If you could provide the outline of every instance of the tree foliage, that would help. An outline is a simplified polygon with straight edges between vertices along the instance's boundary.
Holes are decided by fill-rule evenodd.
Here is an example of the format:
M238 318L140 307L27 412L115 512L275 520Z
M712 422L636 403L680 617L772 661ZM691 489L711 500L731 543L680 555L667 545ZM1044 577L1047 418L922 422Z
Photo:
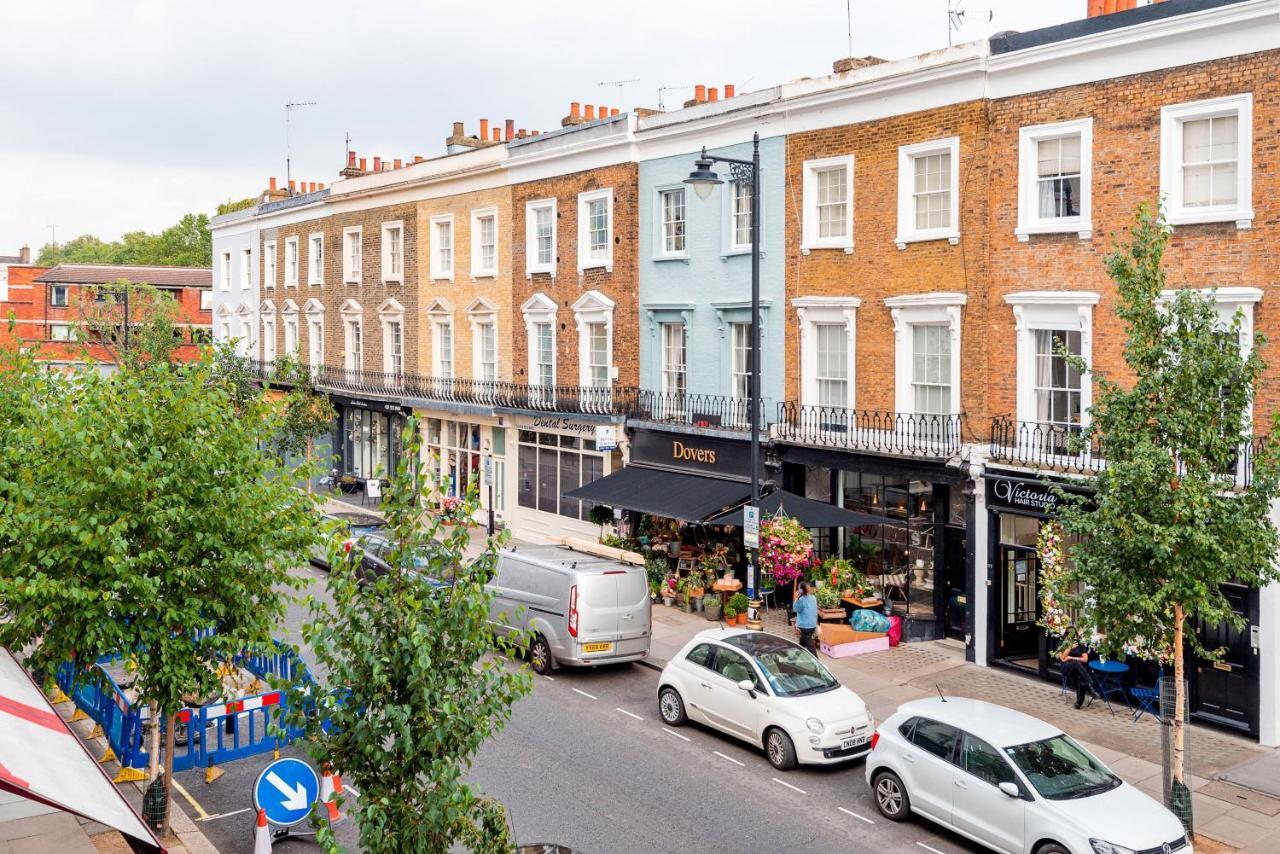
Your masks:
M470 538L465 525L447 528L424 510L424 483L417 464L409 461L392 481L385 503L393 548L387 559L394 571L370 583L361 577L357 554L344 552L338 539L331 547L330 604L314 600L303 633L334 693L295 692L289 704L293 714L307 725L312 758L329 763L360 785L361 796L351 808L359 825L361 849L371 852L449 851L457 843L477 852L510 852L503 807L481 797L463 779L478 748L508 722L513 703L532 687L527 668L513 669L493 652L511 652L507 641L493 639L487 623L492 595L484 588L495 566L499 539L490 538L478 559L464 559ZM412 418L405 430L405 460L417 461L422 447ZM474 492L467 498L468 516L477 504ZM321 838L334 851L325 827ZM437 589L430 579L446 582Z
M281 415L281 430L276 444L286 455L304 455L310 463L313 440L328 433L332 428L335 411L327 396L316 391L309 368L290 355L278 360L274 366L274 384L285 390Z
M83 322L77 329L77 340L86 346L102 346L110 360L117 363L128 362L137 365L172 361L176 348L183 342L179 308L175 299L165 292L145 283L135 283L122 279L112 284L88 286L79 292L74 310Z
M135 661L138 702L154 706L167 718L189 702L222 695L217 665L229 656L268 641L283 616L291 566L301 562L317 534L309 500L289 486L278 459L261 448L278 429L276 414L260 398L246 402L238 412L208 353L196 363L176 366L165 361L123 361L115 374L48 372L17 349L0 350L0 458L0 601L10 618L0 624L0 645L27 651L26 665L49 676L66 660L86 666L106 654L129 654Z
M1280 493L1276 442L1268 442L1252 458L1252 477L1245 486L1236 479L1237 465L1252 441L1251 406L1263 369L1261 336L1243 339L1240 314L1224 327L1212 297L1187 288L1164 300L1165 278L1161 265L1169 230L1146 204L1138 208L1128 241L1107 257L1107 269L1119 292L1118 316L1126 326L1124 357L1131 381L1095 374L1097 386L1085 440L1098 442L1106 465L1096 476L1094 497L1084 501L1063 492L1062 530L1075 540L1063 581L1055 587L1066 611L1080 614L1085 636L1106 655L1122 657L1127 651L1174 660L1177 689L1174 778L1181 781L1184 645L1211 657L1188 624L1239 623L1221 589L1232 581L1261 587L1280 579L1276 566L1277 531L1269 522L1269 508Z
M126 232L118 241L106 242L90 234L81 235L61 244L52 243L42 246L35 263L42 266L52 266L62 263L77 263L207 267L211 264L212 248L209 218L206 214L187 213L173 225L156 235L141 231Z

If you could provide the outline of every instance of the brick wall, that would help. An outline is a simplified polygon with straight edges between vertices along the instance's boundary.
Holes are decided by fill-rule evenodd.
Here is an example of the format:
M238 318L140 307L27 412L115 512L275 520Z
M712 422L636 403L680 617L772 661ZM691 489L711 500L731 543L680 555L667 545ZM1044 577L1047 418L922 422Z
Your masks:
M617 386L638 385L638 277L637 164L628 163L515 185L512 189L512 210L510 235L514 318L513 376L516 383L528 382L528 341L520 308L534 293L543 293L557 304L557 383L579 385L578 337L572 305L587 291L596 289L615 302L612 359L618 371ZM597 268L578 274L578 193L613 187L613 271ZM557 199L556 277L541 273L526 278L525 204L530 201L551 198Z
M857 409L895 410L895 342L893 321L884 297L935 292L958 292L970 295L961 320L961 407L969 417L965 423L965 435L985 432L985 422L972 418L986 411L983 371L968 368L983 363L982 331L985 321L987 170L985 103L973 102L874 121L791 135L787 139L786 293L788 298L786 332L787 398L800 399L800 360L799 319L790 301L798 297L859 297L862 302L857 312L855 363ZM896 246L898 207L898 147L958 135L960 239L954 246L944 239ZM815 249L802 254L803 163L808 160L853 154L854 251Z
M473 378L473 337L468 308L480 297L497 308L497 371L499 380L511 381L513 373L513 339L524 334L523 320L512 307L512 222L511 187L502 187L419 202L417 209L419 236L417 270L420 283L420 342L417 371L425 375L434 375L433 347L435 330L429 308L437 299L452 306L453 324L454 377ZM472 231L471 211L496 207L497 276L473 278L471 245ZM431 278L431 256L434 234L431 217L446 214L453 215L453 238L454 266L452 280Z
M1094 310L1092 352L1095 368L1122 378L1123 328L1115 317L1116 291L1103 266L1116 232L1125 237L1136 205L1143 200L1156 203L1160 190L1160 115L1163 106L1253 92L1253 228L1239 231L1233 223L1177 226L1163 261L1169 287L1253 286L1270 291L1280 244L1280 169L1276 129L1280 121L1280 52L1272 51L994 101L991 105L991 174L988 216L991 250L988 308L990 320L985 345L991 415L1015 416L1015 334L1013 314L1003 295L1022 290L1080 290L1097 292L1102 297ZM1019 127L1093 117L1092 239L1082 241L1076 234L1032 235L1025 244L1016 240ZM1262 429L1280 404L1280 356L1272 344L1262 352L1273 363L1261 387L1254 420ZM1255 329L1273 341L1280 340L1280 305L1270 292L1254 307Z
M324 306L324 363L333 367L345 367L345 336L342 308L348 299L354 300L363 310L362 346L364 371L383 371L383 335L379 309L389 298L398 302L404 309L402 325L404 371L413 372L418 364L418 236L416 203L408 203L337 214L277 228L264 228L261 233L261 244L276 241L277 283L268 283L264 261L262 299L272 301L276 308L276 355L284 355L284 309L286 300L293 300L299 310L298 357L306 363L310 353L309 330L305 309L308 301L315 298ZM382 282L382 224L401 220L403 227L403 283ZM343 283L343 229L355 226L361 227L362 271L360 284ZM308 285L309 236L317 231L324 234L324 273L322 285ZM284 287L286 239L296 236L299 242L298 287Z

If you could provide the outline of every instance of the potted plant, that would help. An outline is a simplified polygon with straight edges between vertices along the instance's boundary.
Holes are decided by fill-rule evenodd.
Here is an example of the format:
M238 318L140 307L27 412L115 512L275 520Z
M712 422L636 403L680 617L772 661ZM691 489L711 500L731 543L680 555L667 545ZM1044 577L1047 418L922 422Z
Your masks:
M604 527L612 523L614 518L613 508L603 505L595 505L589 512L589 521L600 526L600 536L602 540L605 535Z
M730 604L725 606L723 610L724 622L728 625L735 625L737 622L738 613L732 604Z
M680 578L677 583L676 591L683 610L687 613L692 613L692 604L689 589L688 578Z
M660 582L654 581L650 581L648 585L650 593L651 602L656 602L659 598L660 589L661 585Z
M816 588L815 595L819 609L819 619L828 619L843 620L845 615L840 603L840 592L835 585L828 583Z
M736 619L736 624L741 625L746 624L747 612L750 603L745 594L740 592L734 594L729 601L729 606L733 609ZM729 610L726 607L726 616Z
M689 597L692 601L696 610L701 611L703 606L702 603L705 596L705 588L707 581L705 573L697 568L689 572L686 577L686 590Z
M665 580L662 586L662 595L664 604L668 606L674 606L676 595L676 578L673 576L668 576Z
M710 621L719 621L722 611L722 602L719 596L714 594L704 595L702 600L704 617Z
M721 543L710 546L704 551L699 562L706 581L713 581L722 570L727 576L730 570L727 559L728 553L728 547Z

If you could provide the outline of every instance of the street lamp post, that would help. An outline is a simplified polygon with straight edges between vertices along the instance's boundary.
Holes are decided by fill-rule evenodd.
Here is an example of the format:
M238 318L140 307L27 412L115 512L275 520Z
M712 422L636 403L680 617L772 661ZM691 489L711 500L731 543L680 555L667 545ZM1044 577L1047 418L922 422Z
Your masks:
M751 505L759 508L761 486L760 457L760 420L761 410L760 383L760 263L761 250L759 229L761 200L759 134L754 132L752 158L747 160L707 154L705 146L695 164L695 169L684 182L692 186L700 199L707 200L716 186L724 183L711 168L715 162L728 164L731 183L738 184L750 181L751 269L750 364L748 398L750 429ZM746 589L750 600L749 626L760 629L759 614L761 603L758 598L759 549L758 542L751 550Z

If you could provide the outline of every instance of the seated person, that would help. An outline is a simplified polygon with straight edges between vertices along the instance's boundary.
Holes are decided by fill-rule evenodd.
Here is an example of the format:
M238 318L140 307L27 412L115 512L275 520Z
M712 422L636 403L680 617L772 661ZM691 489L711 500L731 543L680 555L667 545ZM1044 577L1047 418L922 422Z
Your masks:
M1083 704L1086 692L1090 687L1091 678L1088 669L1089 654L1087 648L1077 639L1076 643L1070 648L1059 653L1059 659L1062 664L1063 679L1069 682L1073 680L1076 693L1075 709L1080 709Z

